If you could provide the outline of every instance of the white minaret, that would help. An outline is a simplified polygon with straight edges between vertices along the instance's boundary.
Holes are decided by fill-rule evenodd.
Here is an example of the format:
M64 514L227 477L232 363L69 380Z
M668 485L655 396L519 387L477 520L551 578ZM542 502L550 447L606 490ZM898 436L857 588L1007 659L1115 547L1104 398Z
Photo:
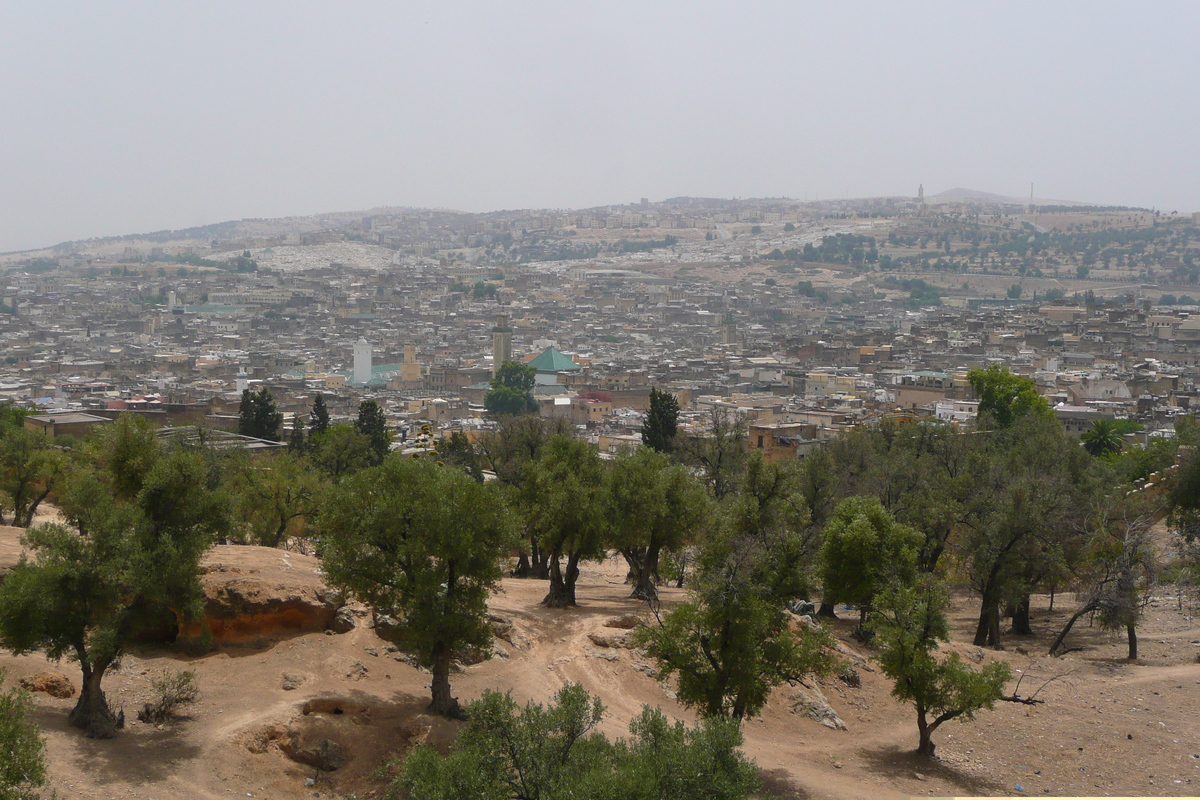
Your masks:
M372 347L363 337L353 346L353 367L352 384L363 385L369 383L372 373Z

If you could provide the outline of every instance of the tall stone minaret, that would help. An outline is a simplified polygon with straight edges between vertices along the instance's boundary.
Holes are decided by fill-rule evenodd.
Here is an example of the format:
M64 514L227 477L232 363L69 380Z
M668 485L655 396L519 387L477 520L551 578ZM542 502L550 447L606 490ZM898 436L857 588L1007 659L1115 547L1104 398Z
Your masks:
M507 315L499 315L495 326L492 331L493 355L493 374L497 373L504 362L512 359L512 331L508 323Z

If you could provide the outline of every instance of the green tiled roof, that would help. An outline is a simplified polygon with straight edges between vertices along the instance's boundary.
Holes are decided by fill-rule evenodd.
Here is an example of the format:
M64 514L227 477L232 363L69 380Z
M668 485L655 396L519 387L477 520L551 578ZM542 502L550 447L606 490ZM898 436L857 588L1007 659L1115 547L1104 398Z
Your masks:
M538 372L576 371L583 368L570 358L553 347L549 347L530 363Z

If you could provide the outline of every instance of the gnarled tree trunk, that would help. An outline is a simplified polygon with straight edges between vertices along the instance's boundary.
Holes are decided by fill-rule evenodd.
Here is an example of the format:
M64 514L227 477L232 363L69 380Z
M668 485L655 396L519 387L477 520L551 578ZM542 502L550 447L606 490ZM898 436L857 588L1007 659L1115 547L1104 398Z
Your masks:
M577 605L575 593L575 586L579 573L578 565L580 560L579 552L572 551L567 554L566 568L562 569L561 554L557 553L552 554L549 560L550 572L550 590L541 603L550 608L572 607Z
M449 677L452 661L451 649L442 642L438 642L433 648L431 655L431 691L432 699L428 710L445 717L458 718L462 713L458 701L452 696Z
M83 676L81 694L68 719L70 724L83 730L88 737L105 739L114 737L117 730L124 727L124 713L114 714L109 706L101 686L103 677L111 661L101 660L92 665L84 655L80 659Z
M1024 594L1020 600L1013 604L1011 609L1012 627L1011 632L1016 635L1025 636L1032 636L1033 632L1031 627L1030 614L1030 608L1031 602L1030 595Z

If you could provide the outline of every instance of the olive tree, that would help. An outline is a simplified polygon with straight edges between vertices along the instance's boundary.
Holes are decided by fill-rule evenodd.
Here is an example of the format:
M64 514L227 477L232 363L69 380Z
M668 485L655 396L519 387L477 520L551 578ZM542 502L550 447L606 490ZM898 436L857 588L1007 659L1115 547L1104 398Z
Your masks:
M203 599L198 562L217 534L228 528L229 502L220 489L209 489L208 465L198 452L156 453L140 477L127 476L127 484L141 487L131 499L123 496L103 474L91 473L92 495L103 502L88 511L86 535L61 525L47 525L30 530L22 541L33 557L23 557L0 587L0 643L18 653L40 650L56 660L69 655L80 663L83 678L80 696L69 721L95 738L109 738L123 723L123 715L111 711L101 685L107 671L118 663L137 631L198 617Z
M431 711L453 717L461 712L451 693L449 675L454 658L468 647L487 647L491 640L486 603L487 595L502 576L501 560L516 543L516 525L497 488L479 483L460 470L447 467L429 459L407 459L391 455L383 464L346 478L331 491L319 514L319 553L330 582L372 605L376 612L403 619L407 645L413 648L420 663L432 669Z
M870 623L880 650L878 657L883 673L894 681L893 696L916 707L919 736L918 754L925 757L934 756L933 732L944 723L954 719L969 720L980 710L992 708L1003 695L1003 687L1012 676L1007 664L992 662L976 672L955 653L939 659L938 644L949 640L945 611L949 601L946 590L930 575L923 575L914 583L906 586L894 584L876 595L874 614Z
M646 447L619 455L609 470L607 484L607 512L610 522L609 544L621 553L628 565L633 586L632 597L657 602L658 563L663 550L677 550L701 528L708 516L708 497L702 485L681 465L671 463L667 456Z

